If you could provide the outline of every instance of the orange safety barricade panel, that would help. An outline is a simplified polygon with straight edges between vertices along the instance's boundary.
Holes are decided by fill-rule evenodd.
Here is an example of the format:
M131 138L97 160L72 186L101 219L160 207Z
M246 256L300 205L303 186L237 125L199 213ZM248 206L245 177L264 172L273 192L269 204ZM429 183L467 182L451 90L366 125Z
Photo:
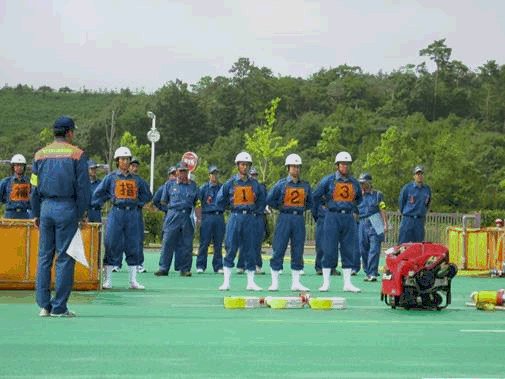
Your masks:
M34 289L37 270L37 263L39 232L32 220L22 220L0 219L0 239L2 246L2 259L0 263L0 289ZM90 267L88 268L78 263L75 264L74 285L74 290L95 290L99 288L100 271L101 223L86 223L81 230L86 257ZM55 271L55 265L53 265L52 278L54 285Z

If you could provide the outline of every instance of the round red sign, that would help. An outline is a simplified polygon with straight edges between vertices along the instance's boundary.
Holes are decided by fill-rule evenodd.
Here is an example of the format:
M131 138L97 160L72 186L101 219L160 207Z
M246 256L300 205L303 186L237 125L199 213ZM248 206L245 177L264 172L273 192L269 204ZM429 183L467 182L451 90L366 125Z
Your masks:
M196 169L198 162L198 157L195 153L191 152L187 152L183 154L182 161L186 163L188 166L189 171L193 171Z

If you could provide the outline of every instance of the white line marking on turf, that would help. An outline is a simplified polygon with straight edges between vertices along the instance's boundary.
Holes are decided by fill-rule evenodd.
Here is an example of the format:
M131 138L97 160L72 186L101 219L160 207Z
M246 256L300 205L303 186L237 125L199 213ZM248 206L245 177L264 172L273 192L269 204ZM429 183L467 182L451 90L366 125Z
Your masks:
M458 324L462 325L467 324L475 324L475 320L461 321L445 321L425 320L427 321L409 319L405 320L390 320L386 321L368 320L325 320L321 319L317 320L303 319L254 319L249 321L260 323L270 322L295 323L304 322L302 323L323 324L376 324L378 323L382 325L403 324L431 325L435 324L440 325L453 325ZM480 321L479 324L483 325L488 324L505 324L505 321L501 322L491 321L493 322L484 322Z
M505 333L505 330L472 330L468 329L470 330L460 330L460 332L469 333Z

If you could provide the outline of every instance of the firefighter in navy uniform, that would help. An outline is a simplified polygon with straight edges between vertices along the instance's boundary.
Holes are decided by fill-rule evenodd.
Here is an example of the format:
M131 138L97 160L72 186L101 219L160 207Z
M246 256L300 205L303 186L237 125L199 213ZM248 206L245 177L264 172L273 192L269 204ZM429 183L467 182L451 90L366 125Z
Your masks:
M262 269L262 261L261 248L267 227L265 215L266 209L266 202L260 206L258 206L254 212L255 217L254 236L255 240L254 245L254 253L256 265L255 274L258 275L264 275L265 273ZM237 263L237 273L242 275L245 271L245 261L244 254L240 253ZM258 180L258 170L254 167L252 167L249 172L250 177L253 179ZM266 184L258 182L261 190L265 199L267 195L267 189Z
M168 171L168 177L166 182L158 188L158 189L155 193L152 200L153 201L153 205L155 206L166 214L168 210L167 206L161 204L161 198L163 191L165 185L170 181L175 181L177 177L177 170L175 166L171 166Z
M31 218L30 212L31 210L30 199L31 187L29 177L25 175L26 167L26 160L24 156L20 154L15 154L10 161L13 175L4 179L0 183L0 202L6 203L6 211L5 218L14 219L27 219Z
M153 274L157 276L167 276L170 269L174 252L176 252L175 261L174 265L180 267L180 275L184 277L191 277L192 254L194 227L191 218L192 211L196 204L198 197L198 188L195 182L189 179L188 174L188 165L184 162L179 162L177 169L177 179L174 181L168 181L164 186L160 202L161 206L166 206L167 211L163 228L163 244L159 264L159 270Z
M322 266L323 276L323 284L319 291L329 291L331 270L335 265L337 254L337 247L340 245L344 280L344 291L355 292L360 292L360 289L351 284L351 273L357 246L356 220L358 216L358 206L362 200L362 193L358 182L350 174L349 167L352 162L351 154L345 152L341 152L336 155L335 163L338 171L323 178L313 193L314 205L316 209L322 204L326 204L328 209L324 223L324 240Z
M143 219L142 208L139 208L140 216L139 218L140 222L139 228L140 232L139 240L140 244L139 248L141 253L140 258L140 263L138 266L138 273L146 273L147 271L144 266L144 254L143 250L144 246L144 223ZM140 162L139 162L138 158L135 157L131 159L129 171L136 176L136 180L144 182L142 186L148 186L147 182L144 181L138 174L138 170Z
M92 199L92 206L102 206L105 201L111 200L112 207L107 219L105 234L105 256L104 261L105 277L103 288L107 289L112 288L112 267L122 260L123 251L126 255L126 260L129 267L129 281L131 289L143 289L144 287L137 282L136 276L141 257L140 244L140 220L142 207L151 200L152 195L145 181L129 172L131 153L127 147L120 147L115 152L114 156L118 169L106 176L94 192Z
M315 267L316 275L322 275L322 265L321 263L323 255L324 231L324 222L327 211L327 207L322 204L320 204L317 210L315 217L316 222L315 235L315 251L316 249Z
M399 244L410 242L423 242L424 238L425 225L425 217L431 201L431 188L423 183L424 171L423 166L418 166L413 170L414 176L414 181L404 186L401 191L399 199L400 212L402 213L402 219L399 231Z
M386 215L384 197L382 193L372 189L372 177L367 173L360 175L359 180L363 193L363 200L358 207L359 209L359 255L363 263L363 269L366 275L365 281L372 282L377 281L381 244L384 240L384 233L388 228L387 218ZM376 230L376 224L382 222L382 232Z
M95 161L89 159L88 165L88 169L90 181L90 185L91 197L98 186L100 184L101 180L97 178L96 170L98 166ZM88 221L91 222L101 223L102 219L101 218L101 207L95 207L91 206L88 210Z
M69 246L78 228L78 224L84 217L89 205L90 193L88 170L88 160L83 151L79 148L71 144L75 127L74 121L68 117L61 117L54 124L54 142L39 150L35 155L32 171L31 182L33 189L31 202L35 225L40 227L36 285L36 295L37 303L41 309L40 316L49 316L72 317L76 315L67 309L67 302L73 286L75 260L66 253ZM55 293L53 300L50 293L51 277L51 270L55 253L57 254Z
M218 289L223 290L230 290L230 284L231 270L234 265L234 261L238 248L244 256L246 269L248 278L247 290L253 290L258 291L262 289L255 283L254 278L256 266L256 258L254 254L254 245L256 240L254 234L254 224L256 219L255 210L264 207L265 197L257 181L249 177L249 171L253 160L248 152L241 152L235 158L238 174L234 176L223 185L218 193L217 198L218 205L224 209L228 207L231 211L231 216L226 228L225 241L225 246L227 254L224 260L224 280L223 285Z
M213 242L214 252L212 264L214 272L219 273L223 273L222 245L225 231L225 223L223 213L223 209L218 206L216 202L217 194L222 185L218 180L218 176L219 172L216 166L209 167L209 181L200 187L199 192L199 197L202 208L202 220L200 228L200 245L196 265L197 269L197 273L202 273L206 270L207 264L207 259L208 247L211 241Z
M168 171L168 175L167 182L160 186L156 192L153 197L153 205L160 210L164 212L166 218L168 209L167 205L161 204L161 198L163 191L165 185L170 181L176 181L177 177L177 170L176 166L171 166ZM183 246L181 241L179 241L174 252L174 256L180 256ZM180 269L178 265L179 263L177 260L174 264L174 270L179 271ZM164 233L162 225L161 236L161 241L163 241Z
M304 291L310 290L300 283L300 276L304 267L303 254L305 239L305 219L304 214L306 209L310 209L315 219L316 213L312 205L312 192L308 183L300 179L300 173L302 162L301 157L296 154L291 154L286 158L285 165L288 170L288 177L277 182L269 192L267 198L267 204L271 207L280 211L275 230L273 242L273 255L270 261L272 280L272 284L269 288L270 291L278 291L279 277L280 272L283 268L283 261L289 241L291 243L291 258L292 280L291 290Z

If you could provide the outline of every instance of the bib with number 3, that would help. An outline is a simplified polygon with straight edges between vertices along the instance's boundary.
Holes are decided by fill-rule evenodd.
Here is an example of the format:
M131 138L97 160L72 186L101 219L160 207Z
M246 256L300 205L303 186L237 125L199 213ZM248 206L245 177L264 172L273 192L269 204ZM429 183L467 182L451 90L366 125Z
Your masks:
M253 191L252 186L236 186L235 188L234 186L233 201L233 205L236 206L249 205L253 205L254 203L254 195Z
M305 205L305 189L301 187L286 187L285 189L284 202L284 207L304 207Z
M336 182L332 197L334 202L351 202L353 201L355 197L355 193L353 184L350 182Z
M138 191L137 184L135 180L117 180L115 184L115 189L114 194L116 199L127 200L136 200Z
M28 201L29 199L30 189L30 185L26 183L13 183L12 186L9 198L11 202L20 201Z

